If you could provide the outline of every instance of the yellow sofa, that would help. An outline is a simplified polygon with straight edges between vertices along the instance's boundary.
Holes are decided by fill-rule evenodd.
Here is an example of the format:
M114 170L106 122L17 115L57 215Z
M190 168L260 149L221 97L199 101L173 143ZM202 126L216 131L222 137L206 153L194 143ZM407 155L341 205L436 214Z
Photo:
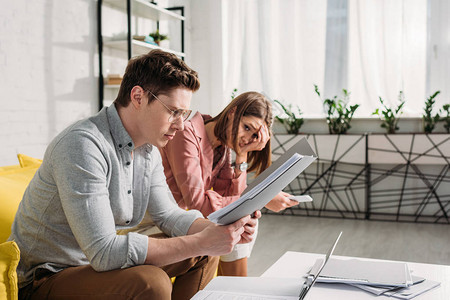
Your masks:
M18 154L19 165L0 167L0 261L0 300L14 300L18 299L17 275L16 270L20 257L20 252L16 243L12 241L6 242L11 232L11 227L17 210L26 188L42 162L42 160L33 158L22 154ZM171 278L173 283L175 278Z
M19 250L15 242L5 242L11 233L11 226L16 212L25 190L31 180L42 162L42 161L22 154L18 154L19 164L12 166L0 167L0 260L0 300L12 300L17 299L18 295L17 278L16 270L20 256Z

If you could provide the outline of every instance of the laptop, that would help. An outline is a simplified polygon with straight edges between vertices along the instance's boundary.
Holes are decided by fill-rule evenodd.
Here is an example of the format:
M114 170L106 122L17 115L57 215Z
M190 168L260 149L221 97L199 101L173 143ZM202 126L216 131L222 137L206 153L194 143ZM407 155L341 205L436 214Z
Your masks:
M306 296L309 291L317 280L321 272L329 260L342 234L342 232L340 232L334 243L327 253L325 259L318 270L317 271L313 270L310 272L315 275L312 275L308 276L302 287L302 289L299 296L299 300L303 300Z
M314 274L307 277L305 281L299 282L299 278L278 278L256 277L245 277L221 276L214 278L204 289L200 291L191 299L196 300L216 300L221 299L230 300L234 299L245 300L277 300L281 299L290 300L303 300L308 298L306 298L321 272L329 260L342 234L341 231L335 241L327 253L325 258L320 266L308 273Z

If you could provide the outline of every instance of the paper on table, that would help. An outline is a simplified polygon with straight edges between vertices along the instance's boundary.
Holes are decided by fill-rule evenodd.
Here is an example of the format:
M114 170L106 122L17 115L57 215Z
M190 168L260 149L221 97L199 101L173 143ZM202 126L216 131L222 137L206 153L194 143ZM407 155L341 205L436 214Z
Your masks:
M210 291L202 290L196 293L191 300L298 300L298 297L292 296L270 296L257 294L237 293L228 292Z
M196 300L207 299L240 299L238 300L251 299L253 300L258 299L284 299L289 300L294 299L298 300L298 296L302 283L298 278L276 278L254 277L248 277L220 276L215 278L206 286L204 290L198 292L192 299Z
M383 295L394 297L401 299L411 299L419 295L436 287L440 286L440 282L438 282L430 280L424 280L423 282L416 284L413 285L406 288L403 288L399 290L386 292Z
M351 284L351 285L356 287L374 294L378 296L392 290L400 291L398 290L408 289L406 288L392 287L374 286L358 284ZM413 284L418 284L424 281L425 279L421 277L416 276L412 276Z
M332 258L319 276L318 282L330 282L363 284L377 286L389 286L406 287L412 284L411 275L407 264L400 262L384 262L370 261L355 259L340 259Z

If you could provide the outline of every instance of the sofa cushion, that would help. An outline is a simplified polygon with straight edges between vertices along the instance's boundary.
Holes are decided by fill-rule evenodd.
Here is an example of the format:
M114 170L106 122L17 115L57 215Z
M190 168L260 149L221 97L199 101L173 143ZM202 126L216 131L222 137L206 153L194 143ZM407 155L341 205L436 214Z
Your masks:
M13 221L19 204L22 199L25 190L38 168L38 166L30 166L28 167L13 169L0 173L0 243L5 242L10 235L11 227Z
M16 243L12 241L0 244L0 299L4 299L11 300L18 298L18 293L17 276L16 269L19 262L20 256L20 252L18 247Z
M0 175L6 172L8 172L12 170L16 170L21 168L21 166L19 165L12 165L10 166L4 166L0 167Z
M40 159L34 158L23 154L19 154L17 155L19 162L19 163L22 168L24 167L35 166L39 166L42 164L42 160Z

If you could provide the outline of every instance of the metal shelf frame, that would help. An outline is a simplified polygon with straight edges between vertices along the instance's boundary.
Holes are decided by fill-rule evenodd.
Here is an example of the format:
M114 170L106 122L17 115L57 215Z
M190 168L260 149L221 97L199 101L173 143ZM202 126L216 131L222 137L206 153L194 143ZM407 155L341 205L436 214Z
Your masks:
M98 106L98 110L102 109L104 105L104 90L105 86L103 72L103 50L105 46L123 50L126 50L127 54L128 60L133 56L133 46L141 53L154 49L161 49L174 54L180 57L184 60L184 53L185 49L184 45L185 39L184 32L185 24L184 7L180 6L175 7L163 8L149 2L142 0L98 0L97 5L97 36L99 57L99 83ZM133 14L142 17L146 17L146 13L149 14L148 18L156 21L156 25L159 30L159 21L170 19L179 20L181 24L181 52L174 51L138 41L132 40L132 27L131 22ZM127 39L124 41L118 41L104 42L102 32L102 10L103 4L107 4L122 10L125 10L127 15ZM172 11L179 11L181 14L177 14Z
M272 141L272 155L274 159L283 153L300 138L306 136L318 155L318 160L286 187L285 191L294 194L309 194L315 200L311 203L304 203L277 214L263 208L263 213L272 214L344 218L389 221L429 223L450 224L450 134L416 134L412 133L397 140L391 135L383 134L333 135L310 134L300 135L274 134ZM379 147L380 140L384 142L384 147ZM383 162L385 157L387 162Z

